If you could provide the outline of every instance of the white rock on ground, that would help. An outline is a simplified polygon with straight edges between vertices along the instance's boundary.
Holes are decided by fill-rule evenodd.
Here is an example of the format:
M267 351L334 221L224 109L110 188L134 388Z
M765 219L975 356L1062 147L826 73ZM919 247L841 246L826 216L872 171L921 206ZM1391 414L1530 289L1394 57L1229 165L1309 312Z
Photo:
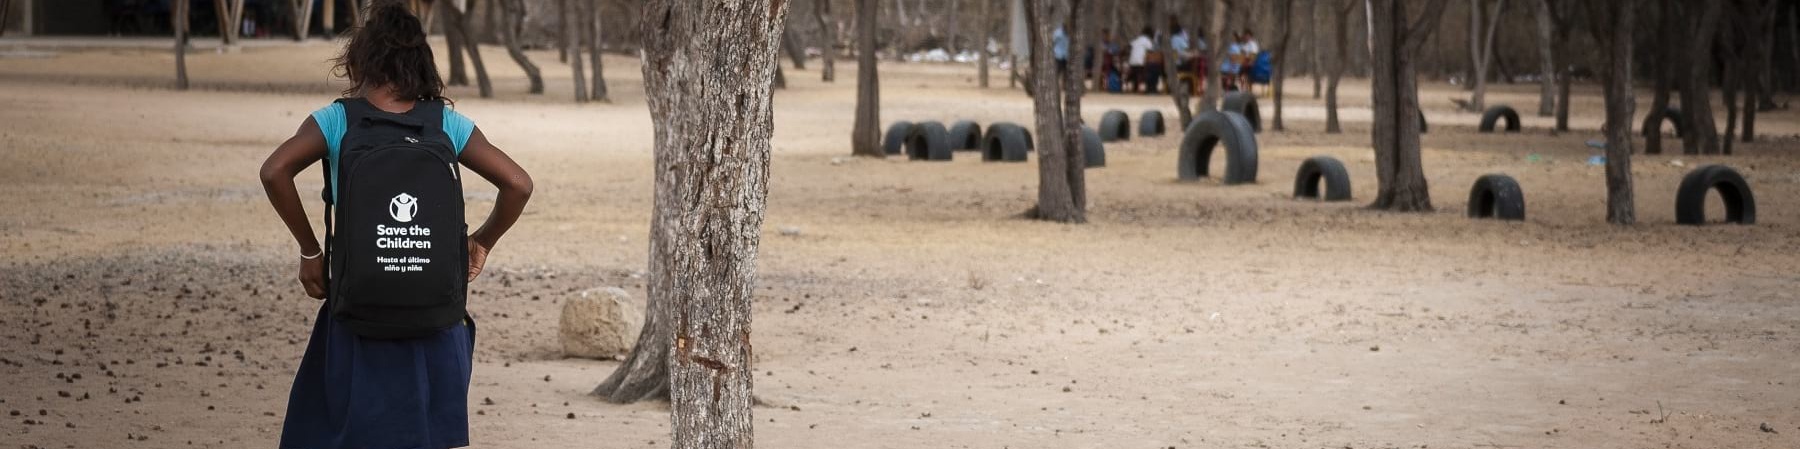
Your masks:
M644 314L641 307L625 290L615 287L605 287L586 290L565 302L561 313L559 335L565 357L600 359L610 359L626 355L631 349L641 331Z

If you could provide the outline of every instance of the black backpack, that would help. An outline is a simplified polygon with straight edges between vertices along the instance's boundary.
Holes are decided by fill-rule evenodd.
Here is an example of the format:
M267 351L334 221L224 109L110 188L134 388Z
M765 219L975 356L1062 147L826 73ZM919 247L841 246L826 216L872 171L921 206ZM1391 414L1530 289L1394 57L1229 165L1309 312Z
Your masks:
M362 98L338 100L345 110L346 130L341 142L335 171L329 161L325 164L327 307L333 318L359 336L383 339L413 338L431 335L465 319L468 253L460 170L451 138L442 129L445 104L436 100L421 100L406 114L385 113ZM332 185L338 186L333 199Z

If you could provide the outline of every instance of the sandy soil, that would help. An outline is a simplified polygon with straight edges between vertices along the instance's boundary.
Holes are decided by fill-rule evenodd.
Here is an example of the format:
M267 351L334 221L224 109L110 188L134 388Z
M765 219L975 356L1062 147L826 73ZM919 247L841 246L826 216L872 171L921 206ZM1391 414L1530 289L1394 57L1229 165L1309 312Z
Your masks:
M815 70L788 72L791 88L777 94L775 157L755 316L757 394L777 405L756 410L759 446L781 448L1562 447L1793 448L1800 442L1800 115L1770 112L1758 124L1765 138L1728 157L1646 156L1634 157L1640 226L1605 225L1602 169L1585 164L1600 120L1597 89L1580 87L1573 134L1551 135L1546 118L1526 117L1522 135L1475 134L1476 115L1454 111L1452 86L1428 85L1425 103L1433 124L1424 155L1437 213L1391 215L1361 208L1375 191L1364 81L1346 81L1347 135L1323 134L1323 109L1300 80L1286 104L1290 133L1263 133L1259 183L1245 186L1175 182L1176 135L1108 144L1109 167L1089 171L1092 224L1071 227L1016 219L1034 197L1034 164L985 164L968 152L948 164L847 158L854 67L842 63L839 84L820 84ZM0 129L0 317L0 448L269 448L278 433L288 387L318 303L303 297L292 279L294 249L253 179L261 158L335 91L325 72L330 45L272 45L193 57L197 92L166 91L169 55L163 50L39 48L0 40ZM559 358L554 328L561 299L590 286L622 286L641 295L650 197L650 128L633 59L608 58L615 104L566 105L567 68L539 51L553 95L527 97L523 79L497 49L487 49L501 98L483 101L466 88L452 89L457 105L536 176L539 191L521 225L498 248L470 303L481 326L473 404L476 448L666 446L666 406L605 404L584 394L616 364ZM1030 101L1016 91L977 89L969 66L883 65L883 119L1027 121ZM1742 169L1757 192L1757 226L1674 226L1674 190L1685 170L1715 161ZM1523 183L1531 215L1524 223L1473 222L1462 215L1468 184L1488 172L1510 173ZM1292 172L1315 153L1343 158L1354 175L1356 203L1322 204L1288 199ZM1097 95L1084 108L1091 120L1107 109L1172 111L1166 97ZM1488 100L1535 111L1535 87L1500 85ZM492 188L474 181L469 194L472 215L491 205ZM318 173L307 172L301 189L317 189Z

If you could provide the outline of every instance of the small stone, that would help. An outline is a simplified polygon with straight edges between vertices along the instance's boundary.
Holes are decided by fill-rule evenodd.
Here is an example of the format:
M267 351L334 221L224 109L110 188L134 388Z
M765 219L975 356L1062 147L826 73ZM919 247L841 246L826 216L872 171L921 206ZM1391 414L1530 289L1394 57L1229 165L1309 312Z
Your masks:
M571 412L566 415L566 419L572 420L576 418L576 415Z
M1767 423L1760 423L1759 430L1766 433L1777 434L1779 433Z
M564 302L559 323L559 335L565 357L570 357L607 360L628 354L642 329L644 313L639 305L625 290L615 287L607 287L585 290L577 297Z
M781 236L785 236L790 237L800 236L802 232L799 227L791 226L786 226L779 228L778 232Z

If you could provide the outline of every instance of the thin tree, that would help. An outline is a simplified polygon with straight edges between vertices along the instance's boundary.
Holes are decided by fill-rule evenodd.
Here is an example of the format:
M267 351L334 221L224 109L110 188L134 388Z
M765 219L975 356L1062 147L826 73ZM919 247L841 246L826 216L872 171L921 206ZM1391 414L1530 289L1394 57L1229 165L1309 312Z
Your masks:
M1283 116L1283 90L1287 57L1292 31L1292 0L1274 0L1274 6L1280 31L1273 48L1274 56L1272 75L1272 95L1274 104L1272 130L1277 131L1284 131Z
M215 15L218 21L222 44L228 46L237 45L240 37L242 17L244 10L245 0L214 0Z
M981 2L981 41L979 45L978 68L978 79L979 87L986 88L990 87L989 76L989 68L990 64L988 46L992 39L993 20L992 11L994 1L985 0Z
M1328 4L1332 0L1309 0L1307 13L1308 19L1307 33L1310 43L1307 50L1309 57L1308 70L1312 83L1312 98L1317 100L1322 98L1322 87L1324 75L1323 56L1325 45L1323 38L1323 27L1319 18L1320 12L1329 10Z
M10 23L10 17L12 5L12 0L0 0L0 36L5 36L6 24Z
M292 19L292 23L294 27L294 37L296 41L302 41L309 37L312 12L313 5L315 4L315 0L289 0L290 9L293 14Z
M523 0L498 0L503 14L501 34L509 55L522 69L529 79L529 94L544 94L544 85L541 70L528 58L523 49L522 39L527 11Z
M1206 80L1206 84L1201 100L1200 111L1217 110L1222 93L1223 86L1221 78L1220 66L1229 45L1231 33L1227 29L1229 17L1236 9L1234 0L1213 0L1215 6L1211 8L1210 29L1213 34L1210 41Z
M1033 0L1025 3L1026 22L1031 32L1030 51L1032 65L1031 78L1036 132L1040 138L1036 145L1039 156L1039 186L1037 203L1024 214L1029 218L1068 223L1085 223L1084 203L1077 199L1084 196L1075 190L1083 186L1084 159L1079 159L1083 153L1079 130L1079 81L1073 93L1064 88L1076 75L1065 75L1056 69L1052 50L1054 30L1071 16L1068 6L1082 4L1081 0ZM1073 39L1081 33L1066 28L1066 33ZM1075 115L1069 116L1067 108L1075 103ZM1064 72L1079 73L1071 69ZM1066 98L1071 92L1074 98Z
M583 17L587 18L584 29L582 33L589 55L591 77L590 100L599 102L611 103L609 88L604 76L603 41L603 15L604 0L579 0L585 7Z
M804 48L796 37L796 34L792 28L792 24L789 24L789 28L783 31L782 47L792 61L792 63L796 70L805 70L805 63L806 57Z
M190 0L175 0L171 10L171 23L174 30L176 77L176 89L185 91L189 89L190 85L185 58L189 44L190 11L189 10Z
M1573 76L1572 64L1559 61L1556 68L1557 72L1558 94L1556 105L1555 131L1560 132L1570 131L1569 122ZM1555 40L1558 44L1557 54L1569 54L1571 30L1573 20L1570 16L1576 11L1568 0L1559 0L1553 3L1552 12L1555 18Z
M467 0L460 8L452 2L446 1L445 17L447 33L453 33L454 37L467 45L463 46L475 70L479 95L483 98L492 98L493 94L491 82L480 55L479 42L471 31L473 19L467 12L474 9L478 4L478 0Z
M1432 211L1428 188L1421 161L1416 59L1420 49L1435 28L1447 2L1439 1L1427 2L1420 17L1410 20L1406 0L1370 0L1369 4L1373 26L1371 31L1374 74L1372 78L1373 104L1373 139L1379 189L1372 208L1395 211Z
M707 1L647 0L639 21L643 42L645 92L654 127L655 189L650 258L649 306L673 328L668 334L638 344L666 346L670 389L673 449L749 449L753 447L751 313L761 228L766 203L772 129L772 93L769 88L789 1L776 0L711 0Z
M1739 8L1742 12L1739 20L1743 26L1735 27L1741 35L1740 40L1747 55L1740 61L1744 67L1738 71L1738 80L1745 93L1745 102L1741 121L1743 143L1754 142L1756 117L1770 88L1768 76L1772 68L1773 52L1776 38L1775 31L1776 17L1782 2L1778 0L1740 0Z
M876 22L877 13L879 6L877 0L855 0L857 35L857 94L856 109L852 137L852 154L856 156L883 158L886 154L881 144L879 107L880 101L876 54L876 33L879 26Z
M559 38L562 49L561 58L571 66L574 103L588 103L587 78L583 61L582 47L586 42L586 14L581 14L588 0L578 0L573 12L568 6L568 0L558 0L560 34Z
M1679 43L1685 38L1682 34L1686 24L1681 15L1682 2L1678 0L1650 0L1660 19L1652 38L1653 48L1648 54L1649 73L1653 77L1652 100L1642 126L1645 133L1645 154L1662 154L1661 114L1670 106L1671 95L1676 83L1676 64L1686 59L1686 49ZM1677 122L1676 127L1686 126L1686 122Z
M1722 14L1724 1L1705 1L1687 5L1688 8L1699 8L1699 11L1685 10L1684 17L1692 17L1681 36L1686 40L1684 63L1677 65L1685 69L1678 80L1681 96L1682 115L1688 125L1684 127L1683 145L1685 154L1719 154L1721 150L1717 126L1710 102L1710 93L1713 80L1712 67L1713 45L1718 23Z
M1342 133L1339 117L1337 88L1349 62L1351 45L1347 30L1349 20L1361 0L1323 0L1336 2L1330 10L1334 12L1332 23L1333 42L1335 50L1330 62L1328 79L1325 97L1326 113L1326 132L1330 134Z
M1467 109L1478 112L1485 110L1485 100L1486 86L1493 58L1493 42L1506 0L1495 0L1492 10L1487 13L1485 28L1482 24L1482 17L1485 0L1470 0L1471 19L1470 54L1473 69L1470 86L1474 89Z
M448 54L449 74L445 84L452 86L469 86L465 57L466 47L471 43L466 41L465 33L460 31L460 26L462 22L454 9L459 7L453 4L459 0L439 0L437 7L441 9L440 13L449 20L444 25L444 32ZM362 13L356 12L354 17L360 17ZM357 26L361 26L360 19L356 19Z
M830 8L831 0L813 0L814 18L823 35L821 49L821 81L829 83L835 81L835 61L837 54L837 46L839 42L836 23L832 18Z
M1601 54L1606 63L1604 73L1606 113L1606 148L1607 222L1621 225L1629 225L1635 223L1635 211L1630 158L1633 152L1631 131L1635 105L1635 96L1632 86L1632 54L1634 15L1639 6L1639 0L1589 0L1587 4L1591 24L1590 29L1601 48Z
M1537 115L1541 117L1549 117L1554 114L1555 106L1555 90L1556 68L1554 45L1555 18L1552 8L1551 0L1534 0L1537 37L1538 37L1540 101Z
M1167 82L1170 96L1176 108L1180 126L1184 128L1192 121L1193 113L1190 107L1190 96L1191 89L1179 82L1179 65L1180 57L1173 48L1174 34L1181 25L1179 21L1179 11L1169 4L1179 5L1179 0L1175 2L1157 2L1156 7L1161 10L1160 16L1169 18L1170 28L1165 31L1165 37L1158 40L1156 50L1165 56L1164 71L1164 78ZM1077 144L1081 141L1076 140Z

